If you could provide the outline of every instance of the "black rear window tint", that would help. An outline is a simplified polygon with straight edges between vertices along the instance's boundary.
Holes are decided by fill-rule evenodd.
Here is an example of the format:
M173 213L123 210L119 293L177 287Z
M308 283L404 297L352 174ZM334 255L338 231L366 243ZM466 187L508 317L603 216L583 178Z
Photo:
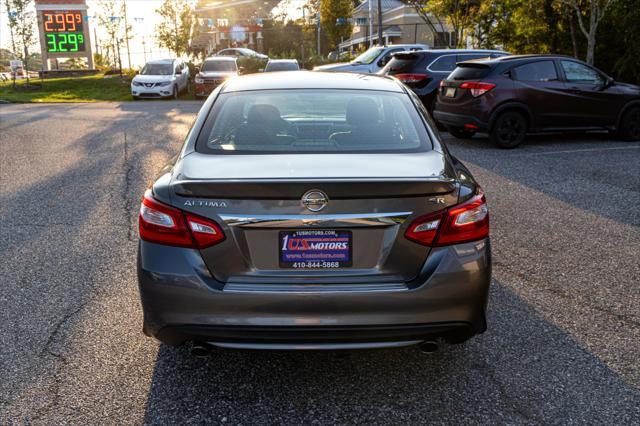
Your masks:
M290 90L282 89L224 93L217 97L200 133L196 145L196 151L211 154L303 153L388 152L422 152L431 149L431 142L425 126L415 106L405 93L364 90L328 90L308 89Z
M518 66L513 69L516 80L523 81L534 81L545 82L558 80L558 76L553 61L547 60L525 64Z
M404 72L408 72L412 71L415 66L417 65L418 61L418 57L407 57L403 55L403 56L399 58L393 57L389 63L386 68L386 72L393 73Z
M434 71L444 71L449 72L456 68L456 55L444 55L439 58L430 65L429 68Z
M491 72L491 68L487 66L474 64L461 64L450 74L449 79L456 80L474 80L483 78Z

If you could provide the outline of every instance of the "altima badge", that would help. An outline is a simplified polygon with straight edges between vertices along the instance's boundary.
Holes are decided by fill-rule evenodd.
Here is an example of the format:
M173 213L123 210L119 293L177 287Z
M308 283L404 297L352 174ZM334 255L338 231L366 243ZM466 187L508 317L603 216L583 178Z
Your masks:
M327 196L323 191L314 189L306 192L302 197L301 202L304 207L313 212L317 212L323 210L327 204L329 200Z

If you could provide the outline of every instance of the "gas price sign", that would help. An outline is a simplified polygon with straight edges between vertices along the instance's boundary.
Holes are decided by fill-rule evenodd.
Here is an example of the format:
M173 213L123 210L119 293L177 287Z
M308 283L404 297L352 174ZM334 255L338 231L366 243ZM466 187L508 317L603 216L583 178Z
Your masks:
M42 23L47 52L52 53L73 52L85 52L84 21L84 17L80 11L42 11Z

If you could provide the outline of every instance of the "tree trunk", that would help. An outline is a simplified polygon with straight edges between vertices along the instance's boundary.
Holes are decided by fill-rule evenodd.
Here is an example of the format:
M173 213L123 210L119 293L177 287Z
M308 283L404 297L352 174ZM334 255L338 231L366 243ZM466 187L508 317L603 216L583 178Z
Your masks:
M577 40L575 31L575 27L573 15L571 12L571 10L567 7L568 22L569 26L571 41L572 42L573 56L577 59L579 54L578 49Z

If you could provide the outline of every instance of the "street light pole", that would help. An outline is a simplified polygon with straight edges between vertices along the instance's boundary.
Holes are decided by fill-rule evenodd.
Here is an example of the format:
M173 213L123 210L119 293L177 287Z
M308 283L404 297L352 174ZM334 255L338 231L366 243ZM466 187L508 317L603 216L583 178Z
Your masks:
M377 0L378 16L377 18L378 22L378 44L384 46L385 44L382 38L383 31L382 30L382 17L381 0Z

